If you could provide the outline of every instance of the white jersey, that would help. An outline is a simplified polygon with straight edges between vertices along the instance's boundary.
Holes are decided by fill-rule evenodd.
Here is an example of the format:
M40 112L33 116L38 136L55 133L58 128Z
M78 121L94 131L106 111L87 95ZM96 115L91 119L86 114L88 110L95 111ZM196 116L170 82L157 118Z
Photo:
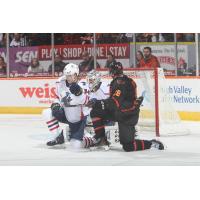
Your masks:
M90 99L94 98L98 100L107 99L109 97L110 91L110 85L108 83L104 83L102 82L99 89L98 90L94 92L90 92L89 95L89 99Z
M56 93L58 98L57 102L59 102L63 107L64 108L66 117L69 122L74 123L80 121L83 117L88 115L89 113L89 109L83 105L88 102L87 86L87 83L83 81L78 81L77 85L78 84L83 90L83 92L80 96L76 96L70 92L69 87L66 86L66 80L64 76L61 76L56 83ZM71 99L70 103L68 104L74 107L65 107L61 100L64 97L68 95Z

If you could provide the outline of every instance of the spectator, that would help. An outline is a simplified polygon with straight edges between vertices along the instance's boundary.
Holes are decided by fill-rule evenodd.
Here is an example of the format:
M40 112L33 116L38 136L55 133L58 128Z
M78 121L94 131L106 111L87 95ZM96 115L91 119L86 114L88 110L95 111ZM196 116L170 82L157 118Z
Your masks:
M3 33L0 33L0 44L2 42L3 38Z
M128 41L128 39L125 33L122 33L118 35L116 39L116 43L127 43Z
M151 36L151 42L166 42L165 38L164 38L162 33L153 33L151 34L152 38Z
M27 39L30 46L39 46L39 42L38 33L29 33L31 34L27 34Z
M160 64L156 56L152 55L152 51L150 47L144 47L143 52L144 58L140 60L139 65L138 63L138 67L147 68L156 68L160 67Z
M107 60L105 66L105 68L109 68L111 63L116 62L116 61L113 54L112 53L108 53Z
M31 64L28 68L28 73L43 73L44 72L44 68L40 65L39 60L37 58L33 58L31 61Z
M27 41L26 43L28 44L25 46L36 46L47 45L51 45L51 34L49 33L26 33L28 34L24 34L24 36Z
M140 62L143 58L144 60L144 57L142 51L138 50L136 54L136 67L139 67L140 66Z
M127 33L124 35L126 35L128 42L133 42L133 33Z
M93 68L94 70L94 58L93 56L89 56L89 53L87 51L83 51L82 54L83 61L79 64L79 67L80 73L83 72L88 72L92 70ZM99 68L100 68L100 64L99 66L98 62L96 62L96 67Z
M81 38L83 36L85 36L85 33L84 35L80 33L74 33L76 34L68 33L63 33L63 44L81 44L82 43Z
M13 36L13 38L10 44L10 47L21 47L26 46L26 42L25 37L24 39L20 33L14 33Z
M0 57L0 74L6 74L6 64L3 57L1 55Z
M1 33L0 34L0 49L2 47L6 47L6 43L5 36L7 34Z
M91 33L88 33L84 34L84 35L80 37L81 41L81 43L82 45L87 44L92 44L93 42L93 34Z
M174 33L161 33L162 37L164 38L164 42L174 42Z
M115 43L115 39L116 40L114 36L113 38L113 34L107 33L101 33L103 34L98 34L97 43L98 44L106 44Z
M64 67L69 63L64 63L62 60L61 56L60 55L56 55L55 57L54 64L54 72L63 72ZM52 73L52 63L49 67L48 72L51 73Z
M55 33L54 36L54 44L57 45L63 45L64 43L64 37L62 33Z
M184 34L185 41L188 42L194 42L195 40L195 34L191 33L188 33Z
M195 34L191 33L178 33L176 34L177 40L177 42L194 42L195 40Z
M174 34L172 33L138 33L140 34L136 34L136 42L173 42L174 40Z
M136 42L152 42L152 35L149 33L140 33L136 34Z

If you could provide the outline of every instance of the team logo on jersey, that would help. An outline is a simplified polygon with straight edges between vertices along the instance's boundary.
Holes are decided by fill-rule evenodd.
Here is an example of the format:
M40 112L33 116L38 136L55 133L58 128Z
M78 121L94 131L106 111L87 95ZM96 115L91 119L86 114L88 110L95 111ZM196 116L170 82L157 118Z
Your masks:
M113 96L115 96L119 97L121 94L121 90L116 90Z

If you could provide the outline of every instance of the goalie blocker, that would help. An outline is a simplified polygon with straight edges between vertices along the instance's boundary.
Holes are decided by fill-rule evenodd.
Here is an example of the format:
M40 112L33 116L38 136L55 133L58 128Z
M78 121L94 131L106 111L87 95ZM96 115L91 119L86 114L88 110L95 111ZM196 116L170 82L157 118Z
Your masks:
M135 139L135 132L136 134L135 126L138 122L140 110L140 106L142 102L143 98L137 98L137 87L135 82L130 78L123 74L123 68L121 62L114 62L110 67L110 74L113 79L110 86L110 98L103 100L96 100L93 104L92 108L90 115L91 116L95 133L94 140L97 146L107 139L105 139L105 121L110 120L118 122L119 132L119 137L120 143L125 151L129 152L130 151L137 151L142 150L149 149L154 147L162 151L164 148L163 144L159 141L155 140L143 140Z

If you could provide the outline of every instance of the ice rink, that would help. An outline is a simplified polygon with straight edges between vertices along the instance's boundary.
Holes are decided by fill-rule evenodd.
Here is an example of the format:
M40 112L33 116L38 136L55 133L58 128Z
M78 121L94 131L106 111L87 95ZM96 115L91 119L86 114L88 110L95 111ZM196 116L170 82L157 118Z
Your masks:
M191 135L181 136L160 137L160 139L165 144L166 148L164 151L154 150L148 150L140 152L123 152L120 146L118 146L108 151L93 151L85 150L77 152L70 149L67 144L61 148L50 148L45 145L50 136L43 120L40 115L0 115L0 166L11 165L18 165L27 166L31 165L48 166L59 166L64 165L69 166L73 165L78 166L91 166L96 165L101 166L142 165L146 166L175 165L200 165L200 124L193 122L185 122L183 128L187 127L191 130ZM153 138L152 134L141 134L140 138Z

